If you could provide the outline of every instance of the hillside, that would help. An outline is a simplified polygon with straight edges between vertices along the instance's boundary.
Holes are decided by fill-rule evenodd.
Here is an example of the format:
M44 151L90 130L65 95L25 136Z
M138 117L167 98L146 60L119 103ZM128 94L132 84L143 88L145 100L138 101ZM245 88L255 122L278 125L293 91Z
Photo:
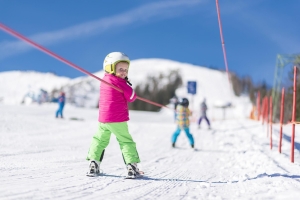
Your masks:
M244 117L249 115L251 105L248 97L236 97L228 80L227 74L223 72L186 63L182 63L170 60L162 59L140 59L131 61L130 69L128 76L134 87L143 85L148 76L158 77L162 74L167 74L172 70L178 70L183 80L183 86L176 91L176 95L180 97L188 97L191 103L191 109L197 112L201 102L205 97L209 108L208 113L214 118L227 117ZM69 102L80 107L97 107L99 96L99 81L85 75L74 79L56 76L50 73L28 72L13 71L0 73L0 98L2 98L2 103L7 104L20 104L26 94L31 93L37 94L41 88L49 93L54 89L58 89L63 88L69 98ZM187 81L197 81L197 91L196 95L187 94ZM225 113L221 106L231 104L232 108ZM101 78L103 77L103 71L95 72L95 75ZM167 84L166 80L161 79L161 85Z
M0 72L0 102L7 104L19 104L23 101L26 96L37 96L41 89L45 90L49 92L54 89L57 88L57 89L68 83L72 79L65 77L60 77L55 75L51 73L44 73L32 71L9 71L5 72Z

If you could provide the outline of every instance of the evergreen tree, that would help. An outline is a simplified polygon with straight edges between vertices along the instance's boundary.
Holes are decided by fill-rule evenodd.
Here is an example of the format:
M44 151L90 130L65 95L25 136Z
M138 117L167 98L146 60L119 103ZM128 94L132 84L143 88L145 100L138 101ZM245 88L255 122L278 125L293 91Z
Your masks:
M148 76L146 81L144 85L139 85L135 87L135 91L137 95L157 103L164 105L168 104L170 99L175 95L175 92L178 87L182 85L182 79L177 70L172 70L168 75L160 74L157 76ZM133 110L154 111L159 111L160 107L151 104L138 100L137 100L132 103L129 104L129 109Z
M291 70L290 70L288 75L289 79L289 86L286 91L285 94L285 99L284 120L285 122L290 121L291 121L292 117L293 107L293 93L294 85L293 87L294 75L294 70L293 66ZM296 121L300 121L300 99L300 81L299 76L300 78L299 69L298 67L297 70L297 75L296 80L297 78L296 91L297 95L296 96Z

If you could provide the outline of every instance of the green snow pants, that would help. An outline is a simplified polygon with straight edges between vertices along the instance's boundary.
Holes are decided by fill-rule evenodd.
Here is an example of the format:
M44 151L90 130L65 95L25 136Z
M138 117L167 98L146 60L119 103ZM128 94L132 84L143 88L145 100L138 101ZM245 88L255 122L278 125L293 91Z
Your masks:
M120 148L122 152L125 164L132 163L139 163L140 161L138 153L136 148L136 144L133 140L128 130L128 127L127 122L120 122L116 123L99 123L98 128L98 130L93 137L92 140L88 154L87 158L85 159L90 160L94 160L98 161L102 160L101 158L103 152L108 145L110 140L111 133L115 134L115 135L120 146Z

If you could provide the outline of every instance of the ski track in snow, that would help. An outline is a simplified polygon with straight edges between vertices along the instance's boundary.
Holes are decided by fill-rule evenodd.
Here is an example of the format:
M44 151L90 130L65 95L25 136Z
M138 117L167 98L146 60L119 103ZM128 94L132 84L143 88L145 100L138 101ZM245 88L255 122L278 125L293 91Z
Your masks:
M213 130L207 130L204 124L202 129L197 129L195 124L191 124L191 131L195 138L196 151L191 150L184 132L179 135L175 150L171 147L170 138L176 127L173 121L173 113L155 113L135 111L130 112L129 129L136 143L142 161L139 165L140 169L145 172L145 177L133 180L125 180L126 170L118 144L114 136L111 137L110 144L106 150L103 162L100 167L104 172L103 176L95 177L89 177L85 176L89 163L85 159L93 135L97 128L98 109L80 109L67 106L65 110L66 119L54 119L56 105L6 106L0 105L1 114L0 119L0 178L0 199L92 199L96 198L107 199L239 199L295 199L300 193L300 182L299 151L295 150L295 164L289 162L289 142L283 140L283 154L277 153L278 133L273 130L273 150L270 149L265 127L261 123L244 119L236 120L212 121ZM84 121L68 120L72 117L84 118Z

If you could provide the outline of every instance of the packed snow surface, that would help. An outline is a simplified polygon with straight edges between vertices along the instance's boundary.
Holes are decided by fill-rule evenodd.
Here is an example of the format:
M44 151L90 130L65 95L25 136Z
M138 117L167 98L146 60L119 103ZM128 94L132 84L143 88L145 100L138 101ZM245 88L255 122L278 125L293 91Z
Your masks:
M135 111L130 111L129 129L136 143L141 160L139 167L145 174L144 178L133 180L125 180L126 171L118 144L113 135L105 153L104 159L101 165L104 175L92 178L85 175L88 169L89 162L85 160L93 134L97 131L98 109L78 108L66 105L64 119L55 119L54 115L57 108L57 104L48 104L32 105L0 105L0 199L90 199L163 199L271 199L298 199L300 195L300 160L299 151L295 149L295 163L290 163L290 126L284 126L282 153L278 154L278 125L273 126L273 150L270 149L266 126L259 122L243 118L235 119L216 120L212 121L212 129L208 130L204 120L201 129L197 129L196 123L192 120L191 131L195 138L196 150L192 150L184 133L179 136L175 149L171 148L171 136L175 130L176 126L173 119L173 112L166 109L158 113ZM297 145L300 141L296 136Z

